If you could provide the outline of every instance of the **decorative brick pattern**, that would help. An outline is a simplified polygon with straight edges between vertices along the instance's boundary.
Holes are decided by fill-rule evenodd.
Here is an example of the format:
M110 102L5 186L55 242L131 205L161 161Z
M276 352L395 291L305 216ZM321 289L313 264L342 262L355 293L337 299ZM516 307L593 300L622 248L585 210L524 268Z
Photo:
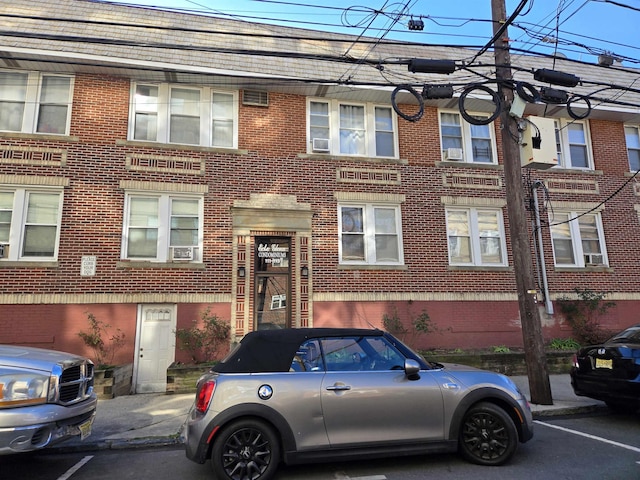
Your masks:
M161 172L172 173L182 173L202 175L205 173L205 164L204 160L180 157L171 157L155 155L130 154L126 156L126 166L132 170Z
M0 146L0 163L40 166L62 166L66 165L67 151L64 149L47 148L37 147L5 146Z
M399 171L387 170L369 170L361 169L339 168L337 170L337 181L340 183L375 184L384 185L398 185L401 183Z

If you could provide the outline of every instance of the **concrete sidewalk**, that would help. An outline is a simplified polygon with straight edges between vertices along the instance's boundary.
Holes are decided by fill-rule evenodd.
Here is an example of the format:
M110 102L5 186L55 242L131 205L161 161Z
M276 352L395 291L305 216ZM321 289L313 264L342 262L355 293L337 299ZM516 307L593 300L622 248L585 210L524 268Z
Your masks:
M137 394L99 401L98 409L91 436L82 441L75 439L60 444L51 448L69 451L135 448L175 445L181 444L181 432L187 416L195 398L195 394ZM569 375L549 375L554 405L530 405L535 417L574 414L588 412L605 407L604 403L584 397L578 397L573 392ZM529 385L527 376L513 376L512 379L530 400Z

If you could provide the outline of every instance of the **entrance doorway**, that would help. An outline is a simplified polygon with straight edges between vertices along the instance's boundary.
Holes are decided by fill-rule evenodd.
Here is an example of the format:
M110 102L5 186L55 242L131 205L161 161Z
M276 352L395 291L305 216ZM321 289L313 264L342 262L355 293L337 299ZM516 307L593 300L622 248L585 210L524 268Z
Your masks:
M176 305L152 305L140 305L138 315L138 329L134 380L136 393L166 392L166 370L175 359L175 347Z
M291 298L290 265L291 239L287 237L255 237L255 291L254 300L255 330L287 328L291 326Z

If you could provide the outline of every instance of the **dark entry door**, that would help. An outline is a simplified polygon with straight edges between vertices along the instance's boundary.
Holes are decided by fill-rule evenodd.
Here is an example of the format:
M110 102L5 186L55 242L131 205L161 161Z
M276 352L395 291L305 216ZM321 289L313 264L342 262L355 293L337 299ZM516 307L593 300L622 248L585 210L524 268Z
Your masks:
M287 328L291 325L290 318L290 238L284 237L257 237L255 244L255 309L256 330L267 329Z

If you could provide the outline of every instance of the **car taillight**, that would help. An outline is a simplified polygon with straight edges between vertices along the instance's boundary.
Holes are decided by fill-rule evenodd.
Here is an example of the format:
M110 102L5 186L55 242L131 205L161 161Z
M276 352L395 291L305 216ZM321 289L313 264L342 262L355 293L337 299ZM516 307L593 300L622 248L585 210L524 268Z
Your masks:
M197 394L195 407L198 412L203 413L207 411L215 389L215 381L209 380L202 384Z
M573 355L572 363L574 368L578 369L579 367L578 358L576 354Z

